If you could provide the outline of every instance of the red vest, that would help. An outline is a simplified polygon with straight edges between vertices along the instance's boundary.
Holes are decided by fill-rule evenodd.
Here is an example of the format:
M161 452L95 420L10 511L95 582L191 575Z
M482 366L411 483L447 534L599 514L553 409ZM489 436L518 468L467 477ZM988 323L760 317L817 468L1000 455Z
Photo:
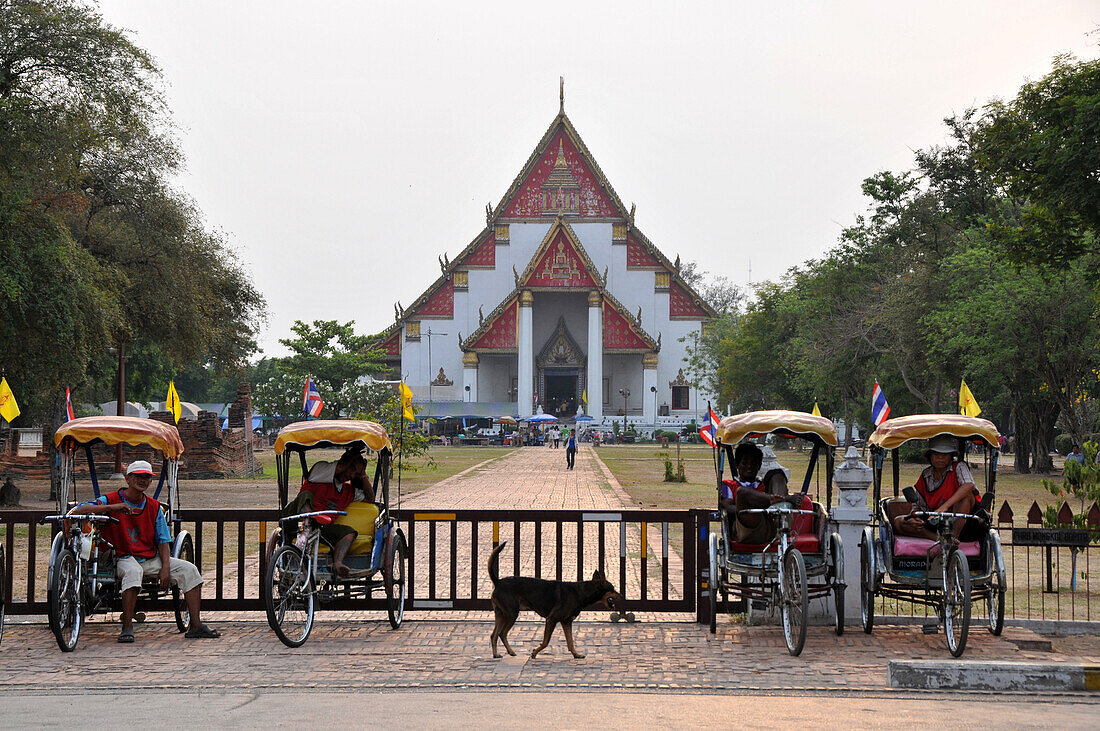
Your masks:
M133 515L124 512L114 514L120 523L106 523L102 530L103 537L114 545L116 556L133 556L137 558L148 559L157 555L157 547L155 543L155 526L160 504L151 497L145 497L145 504L140 513ZM123 503L122 490L106 495L108 505Z
M352 501L354 496L354 489L350 483L345 483L339 494L332 483L316 483L304 482L300 490L312 493L313 497L312 503L314 511L329 510L335 510L344 511Z
M932 493L927 490L926 483L923 477L923 470L915 486L918 491L924 498L930 510L936 510L945 502L953 496L958 489L959 485L955 472L953 463L946 474L941 486Z

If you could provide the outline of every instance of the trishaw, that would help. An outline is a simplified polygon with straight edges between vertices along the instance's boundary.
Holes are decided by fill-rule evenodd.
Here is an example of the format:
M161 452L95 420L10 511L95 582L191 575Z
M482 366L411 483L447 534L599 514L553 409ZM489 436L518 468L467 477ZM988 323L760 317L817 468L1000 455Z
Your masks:
M899 497L899 447L911 440L929 440L943 434L955 438L960 459L964 458L967 443L983 447L986 494L981 502L987 509L991 507L995 487L999 439L996 427L989 420L959 415L934 414L899 417L885 421L870 437L874 468L874 513L861 538L861 617L865 633L873 632L875 597L890 598L932 607L945 631L947 645L953 657L960 657L965 649L973 598L988 602L988 629L996 636L1003 630L1006 583L1005 566L998 531L987 527L983 539L961 543L956 537L955 522L973 517L966 513L916 511L912 512L938 534L938 540L895 535L891 519L911 512L919 495L909 487L904 490L906 497ZM886 452L892 452L893 497L882 498L882 474Z
M274 446L278 477L280 506L284 508L292 502L289 493L291 454L298 454L304 484L330 463L319 462L309 466L305 455L313 449L363 447L377 454L373 483L375 502L354 499L345 511L319 510L280 518L280 524L297 523L297 533L293 541L284 540L288 533L281 527L274 530L268 542L268 562L262 587L269 624L285 646L298 647L306 642L313 625L315 601L327 602L339 599L370 599L379 588L385 591L389 622L395 630L402 622L406 596L407 542L389 508L393 448L383 426L370 421L318 420L293 423L280 431ZM343 579L332 572L331 546L321 535L321 527L333 522L354 527L358 534L344 561L353 574Z
M54 439L60 455L60 485L57 497L57 515L46 516L41 522L55 522L59 527L51 547L47 588L47 605L49 624L61 649L69 652L76 648L83 622L90 614L116 611L121 608L113 547L101 534L101 525L118 520L106 515L71 515L69 511L78 505L75 468L77 451L82 451L87 459L92 496L88 499L98 499L102 493L91 448L96 444L146 446L159 453L161 464L157 486L151 496L160 503L175 534L171 547L171 556L195 563L192 535L180 528L178 484L178 462L184 448L175 426L149 419L115 416L96 416L70 420L57 430ZM161 589L156 575L145 579L140 593L153 601L169 591L177 628L181 633L187 631L188 617L182 594L174 584L169 590ZM135 615L139 622L145 619L144 612ZM167 487L167 499L160 497Z
M835 603L835 633L841 635L844 627L843 545L825 506L810 499L808 492L818 460L823 452L826 465L826 506L832 499L833 449L838 443L834 425L827 419L800 412L786 411L759 411L727 417L720 422L717 431L715 463L718 491L722 490L724 466L727 461L735 472L733 448L744 440L765 437L769 434L787 438L801 438L812 445L807 471L801 487L800 508L788 503L778 503L768 508L742 511L763 514L776 524L777 537L768 544L745 544L736 542L730 515L720 509L721 533L711 532L709 538L709 592L711 609L710 632L715 633L720 594L723 605L729 607L729 594L742 599L750 606L762 602L767 612L779 611L786 645L791 655L799 655L805 643L809 599L832 595Z

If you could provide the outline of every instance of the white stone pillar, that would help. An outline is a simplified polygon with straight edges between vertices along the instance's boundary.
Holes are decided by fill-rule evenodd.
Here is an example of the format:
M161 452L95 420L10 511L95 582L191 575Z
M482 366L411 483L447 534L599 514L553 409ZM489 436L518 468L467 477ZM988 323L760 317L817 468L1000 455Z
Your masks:
M656 392L658 359L658 353L649 352L642 355L643 377L642 397L643 401L643 423L656 426L657 413L656 404L657 393Z
M518 368L517 401L518 413L520 417L530 417L533 413L534 363L533 344L533 294L525 289L519 296L519 316L517 344L518 348Z
M602 402L603 391L602 380L603 348L602 322L603 298L599 291L591 291L588 296L589 311L588 322L587 379L586 387L588 399L587 410L588 415L598 422L603 419ZM657 372L653 370L655 382Z
M844 564L844 579L847 585L845 596L845 625L854 626L860 622L860 543L864 527L868 525L871 515L868 509L868 491L872 484L873 470L859 460L859 454L855 447L848 447L844 461L835 471L834 483L838 492L837 506L831 509L831 516L837 524L843 546Z
M476 352L468 352L463 355L463 386L464 400L470 402L474 402L478 401L478 373L479 357Z

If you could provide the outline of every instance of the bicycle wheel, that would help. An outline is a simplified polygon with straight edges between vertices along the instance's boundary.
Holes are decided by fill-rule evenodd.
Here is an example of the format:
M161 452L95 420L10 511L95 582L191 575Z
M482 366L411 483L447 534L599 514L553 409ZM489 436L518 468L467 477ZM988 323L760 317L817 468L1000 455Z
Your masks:
M71 652L77 647L82 621L82 609L76 556L67 546L57 554L57 563L53 570L50 580L48 603L48 612L49 624L59 647L63 652Z
M171 590L176 625L179 632L183 633L187 631L189 623L189 615L183 595L178 586L173 583ZM193 541L189 533L184 532L178 545L177 555L173 557L187 561L194 565L195 561Z
M269 624L281 641L289 647L295 648L303 645L312 630L314 615L314 593L309 559L304 559L301 552L295 545L285 545L277 550L268 566L264 587L265 605Z
M944 583L943 599L943 614L945 633L949 650L954 657L962 656L966 643L971 613L971 582L966 558L961 552L954 550L944 565L943 579Z
M988 627L993 636L998 636L1002 633L1004 626L1005 596L1007 588L1006 576L1000 551L1000 543L999 539L990 541L990 551L987 560L992 563L992 570L989 585L987 589L988 620Z
M387 561L387 576L384 582L387 599L387 606L388 618L392 628L397 629L402 623L405 604L407 584L406 578L407 549L403 535L395 535L391 543L390 556Z
M865 539L860 545L861 563L861 618L864 632L868 634L872 632L874 621L874 572L872 548Z
M718 592L720 584L720 578L718 574L718 536L712 532L709 537L708 546L709 567L708 590L710 598L710 608L709 631L712 635L716 633L716 622L718 611Z
M843 551L840 536L832 533L829 542L830 560L832 568L830 574L831 589L834 600L834 629L837 636L843 635L845 626L844 603Z
M802 554L796 549L790 548L783 558L784 568L781 588L781 611L784 636L789 652L792 656L798 656L803 648L806 635L806 620L808 612L808 597L805 564Z

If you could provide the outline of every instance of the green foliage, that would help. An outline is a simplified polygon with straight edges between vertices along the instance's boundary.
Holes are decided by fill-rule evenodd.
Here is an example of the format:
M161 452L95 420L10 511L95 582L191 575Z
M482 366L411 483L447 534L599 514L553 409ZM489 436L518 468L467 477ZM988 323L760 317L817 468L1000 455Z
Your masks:
M263 315L264 303L221 234L209 230L192 202L171 187L183 165L160 89L160 72L150 55L132 43L125 32L109 26L90 4L76 0L0 3L0 245L4 263L0 276L0 326L5 346L0 353L0 366L15 382L29 422L57 424L65 386L73 386L75 401L94 400L103 391L113 392L114 368L106 349L122 344L131 355L128 366L138 387L129 393L141 400L162 400L168 380L185 368L214 368L219 374L240 369L254 348L253 335Z
M1069 454L1072 448L1072 445L1076 443L1072 435L1063 433L1057 436L1054 441L1055 450L1060 454L1064 456Z
M1096 461L1100 445L1093 441L1087 441L1082 445L1083 463L1068 459L1064 464L1063 481L1061 486L1051 480L1043 479L1043 487L1054 496L1077 502L1075 513L1075 524L1079 523L1078 527L1084 527L1088 506L1100 500L1100 466ZM1048 506L1048 510L1054 511L1048 516L1044 513L1044 523L1048 525L1058 525L1057 510L1054 506Z

